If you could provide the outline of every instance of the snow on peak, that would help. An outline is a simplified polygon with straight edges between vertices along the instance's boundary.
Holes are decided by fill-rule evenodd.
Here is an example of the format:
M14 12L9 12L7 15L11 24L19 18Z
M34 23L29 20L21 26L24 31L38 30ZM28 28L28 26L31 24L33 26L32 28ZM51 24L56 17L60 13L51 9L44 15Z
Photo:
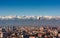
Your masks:
M50 19L48 20L53 19L60 19L60 16L0 16L0 19L11 19L15 18L22 19L32 19L30 18L35 19L40 19L38 18L45 19Z

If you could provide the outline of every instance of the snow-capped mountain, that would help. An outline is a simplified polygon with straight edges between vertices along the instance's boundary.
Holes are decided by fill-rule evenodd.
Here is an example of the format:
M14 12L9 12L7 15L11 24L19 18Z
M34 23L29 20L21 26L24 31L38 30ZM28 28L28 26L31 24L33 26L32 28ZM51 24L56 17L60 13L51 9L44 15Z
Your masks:
M12 19L16 18L21 19L40 19L38 18L43 19L50 19L48 20L53 19L60 19L60 16L0 16L0 19Z
M33 19L37 19L37 17L35 16L0 16L0 19L11 19L15 18L22 19L28 19L32 18Z
M0 16L0 25L4 26L7 25L52 25L52 26L56 25L60 25L60 16Z

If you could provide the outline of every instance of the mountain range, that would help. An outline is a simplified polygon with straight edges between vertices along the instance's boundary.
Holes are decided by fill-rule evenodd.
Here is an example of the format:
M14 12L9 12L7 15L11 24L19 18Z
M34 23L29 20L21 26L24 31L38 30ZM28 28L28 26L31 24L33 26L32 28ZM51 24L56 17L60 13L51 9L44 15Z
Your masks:
M9 26L18 25L33 25L38 26L45 25L58 26L60 25L60 16L0 16L0 26L4 26L9 25Z

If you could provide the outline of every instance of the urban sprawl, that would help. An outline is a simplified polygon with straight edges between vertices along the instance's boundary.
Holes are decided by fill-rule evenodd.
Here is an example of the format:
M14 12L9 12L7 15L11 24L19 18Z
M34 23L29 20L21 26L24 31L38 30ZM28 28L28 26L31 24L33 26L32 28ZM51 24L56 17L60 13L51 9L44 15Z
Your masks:
M40 27L36 26L0 26L0 38L60 38L60 26L55 27L47 26L38 26Z

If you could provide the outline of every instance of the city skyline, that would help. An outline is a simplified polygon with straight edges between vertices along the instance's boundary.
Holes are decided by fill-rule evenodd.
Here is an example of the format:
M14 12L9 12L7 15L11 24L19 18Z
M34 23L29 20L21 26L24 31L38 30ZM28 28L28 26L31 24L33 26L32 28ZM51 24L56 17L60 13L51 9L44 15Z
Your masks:
M7 16L11 15L15 16L13 15L24 16L22 15L29 16L60 16L60 1L58 0L0 0L0 16Z

